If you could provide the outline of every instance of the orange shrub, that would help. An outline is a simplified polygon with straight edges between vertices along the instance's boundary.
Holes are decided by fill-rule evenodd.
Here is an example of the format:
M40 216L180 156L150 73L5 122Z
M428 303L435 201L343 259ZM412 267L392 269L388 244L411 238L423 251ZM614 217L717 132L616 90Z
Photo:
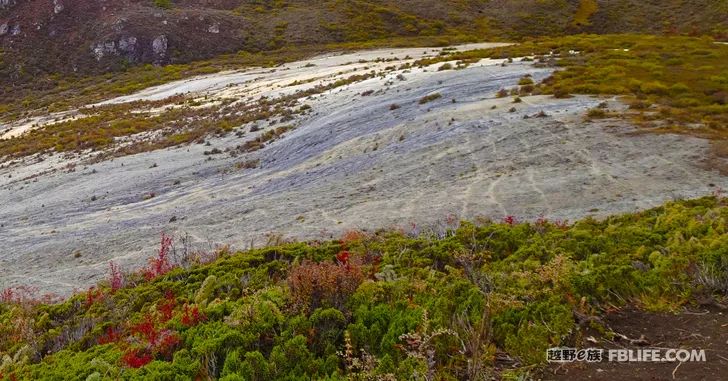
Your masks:
M305 261L300 265L291 269L287 280L291 293L294 308L303 312L310 312L321 307L333 307L339 309L343 309L347 300L357 289L364 279L361 268L358 264L352 264L347 257L347 262L337 264L330 262L315 263L310 261Z

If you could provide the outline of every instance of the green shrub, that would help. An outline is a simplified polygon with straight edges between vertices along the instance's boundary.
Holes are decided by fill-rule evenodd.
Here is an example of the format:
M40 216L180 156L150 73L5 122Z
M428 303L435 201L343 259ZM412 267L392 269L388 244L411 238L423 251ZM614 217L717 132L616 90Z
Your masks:
M425 104L441 98L442 98L442 95L439 93L432 93L434 94L430 94L424 97L419 100L419 104Z
M172 0L154 0L154 5L160 8L167 9L173 8L172 7Z

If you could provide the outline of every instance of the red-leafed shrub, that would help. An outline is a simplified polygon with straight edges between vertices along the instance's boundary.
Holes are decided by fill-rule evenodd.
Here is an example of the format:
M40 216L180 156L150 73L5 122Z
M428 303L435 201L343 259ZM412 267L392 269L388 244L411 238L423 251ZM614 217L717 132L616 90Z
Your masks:
M113 262L109 262L110 270L110 284L112 293L116 292L123 287L123 275L118 265Z
M170 271L173 267L170 261L169 257L172 247L173 242L172 238L164 233L161 234L160 247L156 257L150 259L149 267L144 271L144 275L149 281L157 277L165 274Z
M196 325L206 320L206 316L200 311L198 306L192 306L185 304L183 308L183 314L181 318L181 323L186 327L191 327Z
M160 342L155 349L156 349L156 352L165 357L171 357L175 351L178 347L181 341L179 336L176 332L168 331L164 331L163 336Z
M518 223L517 218L514 216L510 215L503 218L503 223L510 225L514 225Z
M161 316L161 322L165 323L173 318L174 310L176 308L177 302L173 292L168 290L165 294L165 300L161 301L157 308Z
M7 289L3 289L0 293L0 302L5 303L12 303L16 301L16 297L15 292L13 288L5 288Z
M153 356L149 353L138 349L129 349L124 353L122 357L122 361L127 367L134 368L140 368L148 364L153 360Z
M90 287L86 294L86 306L89 307L94 304L102 300L103 300L104 296L103 290L99 289L95 287Z
M11 287L4 289L0 292L0 302L6 303L23 304L21 303L35 304L39 302L37 298L38 289L34 287L24 286L19 286L15 287Z
M145 320L139 323L132 326L131 329L132 334L140 337L148 343L152 345L156 345L160 335L151 317L147 317Z
M336 255L336 259L337 259L339 265L344 266L348 265L349 259L351 255L350 252L346 251L341 251Z
M343 252L336 256L339 263L326 262L318 263L305 261L300 265L291 269L287 280L291 293L294 306L301 311L312 311L320 307L332 307L343 309L346 301L356 290L364 278L360 266L352 261L351 254L347 252Z
M104 335L99 338L98 343L101 345L118 342L120 338L119 334L113 327L109 326L106 331Z

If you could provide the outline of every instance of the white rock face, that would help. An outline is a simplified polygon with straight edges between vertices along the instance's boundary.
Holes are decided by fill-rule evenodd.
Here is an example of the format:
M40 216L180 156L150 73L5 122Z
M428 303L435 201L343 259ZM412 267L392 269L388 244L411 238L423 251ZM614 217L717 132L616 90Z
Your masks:
M127 53L133 53L136 49L137 42L137 38L132 36L128 36L130 37L122 37L119 41L118 46L119 50L120 50Z
M220 33L220 25L219 23L215 23L211 25L210 25L208 29L208 32L213 34L217 34Z
M16 4L16 0L0 0L0 9L7 8L8 8Z
M124 54L131 58L137 51L137 38L133 36L126 36L121 38L117 41L106 41L97 43L91 47L92 53L97 60L101 60L103 57L111 55L120 55Z
M437 229L451 215L467 219L482 216L498 219L510 214L522 219L548 218L572 220L592 214L601 216L653 207L671 199L703 196L717 187L728 189L728 178L697 165L710 149L706 140L667 134L630 134L636 129L621 119L585 123L584 113L606 100L583 96L564 100L545 96L523 97L523 103L514 104L511 98L495 98L499 89L513 87L528 73L538 82L553 72L521 61L501 67L502 60L485 60L461 70L437 71L439 65L390 71L383 76L352 83L301 101L314 111L287 123L298 127L261 150L236 157L203 155L213 147L225 151L256 137L249 124L239 129L246 134L207 139L212 147L194 145L165 149L89 164L55 155L42 161L28 159L24 165L0 166L0 289L11 285L33 284L45 290L63 293L87 286L105 277L110 259L129 269L144 265L154 251L161 231L178 236L189 233L194 250L208 250L218 244L229 244L238 249L265 242L266 232L301 239L329 238L347 230L418 225ZM402 64L423 56L424 49L435 57L440 50L419 48L381 50L319 57L278 67L215 74L176 82L113 100L108 103L161 99L188 92L201 103L227 99L255 102L262 96L273 99L351 76ZM237 170L236 163L259 159L258 168ZM422 105L418 100L437 92L442 98ZM276 127L258 121L259 133ZM607 99L611 108L623 107L616 101Z
M20 34L21 34L21 28L20 24L16 24L10 28L10 35L12 36L16 36Z
M6 23L2 23L4 24L0 24L0 36L3 36L7 34L9 30L9 25Z
M96 59L99 60L108 55L113 55L118 54L116 47L116 41L106 41L95 44L92 48L92 51Z
M164 34L155 38L152 43L152 49L156 60L160 60L164 58L166 54L168 47L168 39Z

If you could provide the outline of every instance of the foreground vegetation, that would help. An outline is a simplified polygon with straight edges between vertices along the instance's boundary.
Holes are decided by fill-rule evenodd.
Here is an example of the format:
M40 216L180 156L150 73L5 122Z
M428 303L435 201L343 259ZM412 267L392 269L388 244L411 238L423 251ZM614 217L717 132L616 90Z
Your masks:
M215 254L193 253L175 248L169 237L163 236L158 255L142 270L124 275L112 262L108 281L57 304L32 297L29 288L6 289L0 297L0 380L43 379L70 380L122 379L177 379L276 380L343 379L363 380L424 379L461 379L482 380L496 373L506 378L536 372L545 360L545 348L557 345L579 345L585 326L604 330L592 316L629 304L649 310L676 310L701 300L724 297L728 291L728 199L712 197L689 201L672 202L656 209L596 221L588 218L572 224L543 220L520 224L513 216L498 222L484 220L458 223L450 218L443 229L424 232L383 231L372 234L349 232L338 242L278 243L270 247L235 254L224 248Z

